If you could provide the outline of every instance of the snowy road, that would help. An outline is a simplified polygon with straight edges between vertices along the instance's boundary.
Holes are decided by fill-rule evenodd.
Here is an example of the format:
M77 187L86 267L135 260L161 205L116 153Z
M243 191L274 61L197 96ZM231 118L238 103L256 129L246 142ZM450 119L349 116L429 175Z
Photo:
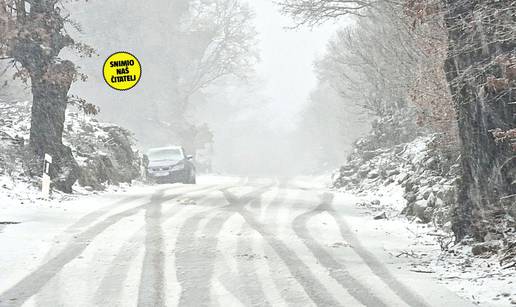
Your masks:
M16 225L4 225L0 232L0 306L292 306L470 306L433 280L431 274L410 272L406 260L389 255L389 251L402 248L406 239L395 225L376 221L355 208L352 196L334 193L302 182L262 178L228 178L217 180L211 179L194 186L174 185L142 187L126 192L92 197L51 207L41 206L27 210L3 210L2 219L21 222Z

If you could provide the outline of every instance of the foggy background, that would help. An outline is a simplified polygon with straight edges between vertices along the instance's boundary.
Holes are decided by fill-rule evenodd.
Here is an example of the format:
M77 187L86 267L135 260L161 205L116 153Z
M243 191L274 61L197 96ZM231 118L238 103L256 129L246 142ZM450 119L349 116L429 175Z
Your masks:
M185 115L186 120L195 125L207 127L213 134L212 144L206 146L212 165L211 171L235 174L286 175L316 173L333 170L344 162L352 142L367 131L369 125L358 108L350 101L343 100L334 89L318 79L314 69L314 62L324 55L328 41L343 24L328 24L315 28L286 29L293 25L291 19L280 14L277 7L271 0L247 2L254 18L250 21L256 34L252 51L256 57L251 70L244 78L224 78L191 96ZM88 81L74 83L71 92L100 107L99 120L120 124L133 132L143 150L182 142L161 132L167 129L176 130L173 119L162 114L178 114L177 89L173 83L174 75L173 62L195 49L196 40L190 40L177 45L173 37L178 4L173 1L115 1L106 2L90 2L85 5L71 5L70 15L82 25L78 35L81 40L95 48L99 56L90 58L76 58L71 52L68 56L79 64L83 72L89 76ZM128 51L137 56L142 65L142 79L136 87L126 92L114 91L104 83L101 68L106 58L116 51Z

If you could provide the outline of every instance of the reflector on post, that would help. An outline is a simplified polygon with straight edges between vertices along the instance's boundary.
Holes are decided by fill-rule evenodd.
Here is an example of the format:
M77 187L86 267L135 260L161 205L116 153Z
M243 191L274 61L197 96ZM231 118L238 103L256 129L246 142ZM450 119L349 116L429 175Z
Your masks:
M44 170L42 180L42 197L48 199L50 195L50 185L51 181L49 173L50 171L50 166L52 162L52 158L49 154L45 154L44 161Z

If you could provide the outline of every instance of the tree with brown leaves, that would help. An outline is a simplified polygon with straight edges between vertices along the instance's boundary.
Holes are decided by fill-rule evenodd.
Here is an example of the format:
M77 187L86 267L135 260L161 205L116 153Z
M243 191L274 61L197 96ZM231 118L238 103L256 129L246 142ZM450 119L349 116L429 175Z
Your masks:
M30 142L30 150L34 159L30 162L31 175L37 175L41 172L42 160L45 154L50 154L54 160L54 167L50 173L55 187L66 192L71 192L71 187L78 178L79 169L70 149L62 143L63 128L68 100L68 92L72 83L79 78L85 78L71 61L63 60L58 56L64 48L74 48L82 54L87 56L93 54L93 50L87 46L76 42L73 38L68 35L65 29L67 23L74 25L73 21L63 14L63 2L56 0L0 0L0 57L5 60L10 60L17 71L15 75L30 84L33 98L31 117Z

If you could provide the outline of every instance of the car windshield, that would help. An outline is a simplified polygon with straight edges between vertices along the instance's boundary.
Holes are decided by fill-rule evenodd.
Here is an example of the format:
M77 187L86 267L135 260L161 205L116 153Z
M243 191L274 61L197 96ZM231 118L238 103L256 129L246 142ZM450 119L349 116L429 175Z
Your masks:
M148 154L148 157L150 161L154 161L173 160L179 160L183 159L182 151L180 149L176 149L172 148L173 149L162 149L150 150Z

